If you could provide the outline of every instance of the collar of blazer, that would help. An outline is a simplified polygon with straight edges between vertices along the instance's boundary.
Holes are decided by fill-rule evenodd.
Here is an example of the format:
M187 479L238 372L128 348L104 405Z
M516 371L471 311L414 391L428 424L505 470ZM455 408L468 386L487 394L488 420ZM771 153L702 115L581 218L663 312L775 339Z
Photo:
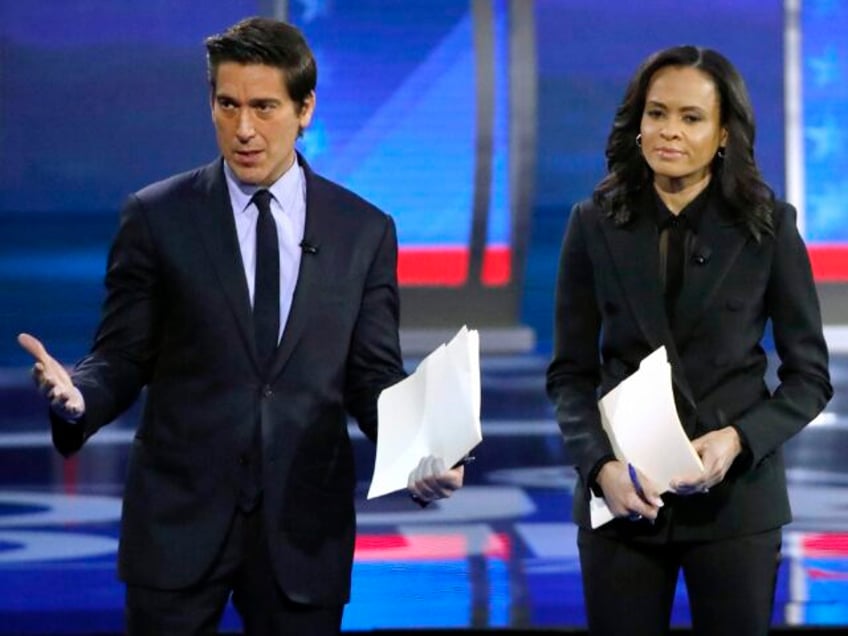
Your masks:
M194 186L195 200L186 202L192 210L194 225L198 230L217 276L220 281L236 319L244 347L251 352L257 372L260 372L252 330L252 317L248 289L244 274L232 211L223 170L223 159L219 158L197 171ZM318 287L320 273L314 258L302 258L291 308L282 340L271 369L271 375L276 375L285 364L309 319L309 308L312 304L311 295ZM307 209L304 237L319 235L325 238L333 236L333 221L326 218L333 205L327 200L326 188L302 157L298 155L306 179Z
M694 404L691 388L683 375L676 344L686 341L713 300L717 291L746 242L746 234L722 214L720 198L714 195L709 200L699 224L695 254L686 263L686 279L677 304L678 316L673 334L666 315L659 275L658 232L655 218L650 197L645 197L641 211L626 226L618 226L601 213L600 227L608 248L611 263L621 283L628 304L652 350L665 344L672 364L675 383L690 403Z

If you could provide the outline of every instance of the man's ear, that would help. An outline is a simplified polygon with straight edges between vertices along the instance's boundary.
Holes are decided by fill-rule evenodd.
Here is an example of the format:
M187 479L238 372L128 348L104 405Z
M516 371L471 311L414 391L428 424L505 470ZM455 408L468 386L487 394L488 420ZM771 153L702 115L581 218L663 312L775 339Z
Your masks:
M310 125L313 114L315 110L317 100L315 91L313 90L307 95L301 103L298 114L298 118L301 130L306 129Z

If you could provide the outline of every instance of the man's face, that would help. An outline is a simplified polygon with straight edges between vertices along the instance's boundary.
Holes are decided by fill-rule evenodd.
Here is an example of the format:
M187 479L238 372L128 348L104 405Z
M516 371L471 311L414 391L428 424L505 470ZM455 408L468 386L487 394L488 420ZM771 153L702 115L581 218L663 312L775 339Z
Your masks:
M297 104L289 97L282 69L262 64L242 64L227 61L218 66L214 93L211 106L218 146L229 167L242 183L269 187L294 163L294 147L299 131L309 125L315 105L315 93L309 94L302 105Z

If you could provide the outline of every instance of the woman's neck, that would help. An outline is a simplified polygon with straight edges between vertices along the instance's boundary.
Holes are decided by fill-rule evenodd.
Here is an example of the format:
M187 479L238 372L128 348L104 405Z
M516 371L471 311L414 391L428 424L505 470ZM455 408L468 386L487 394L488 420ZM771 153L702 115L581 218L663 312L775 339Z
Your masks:
M711 172L706 172L702 177L696 180L681 178L672 178L656 175L654 179L654 187L660 198L672 214L677 215L707 187L711 180Z

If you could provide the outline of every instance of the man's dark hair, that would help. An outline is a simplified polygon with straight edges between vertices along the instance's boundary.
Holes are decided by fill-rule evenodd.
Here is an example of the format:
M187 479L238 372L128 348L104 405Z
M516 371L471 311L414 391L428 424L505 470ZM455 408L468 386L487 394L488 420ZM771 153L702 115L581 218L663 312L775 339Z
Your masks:
M727 143L722 153L714 158L711 168L713 177L720 185L720 192L736 219L745 225L757 240L764 234L772 234L773 193L761 176L754 159L755 124L753 110L743 79L729 60L714 50L692 46L678 46L659 51L648 58L635 73L617 110L606 149L608 175L596 186L593 197L619 224L627 223L632 216L637 195L651 184L653 176L636 142L639 132L649 84L656 72L670 66L695 68L707 74L713 80L719 99L721 124L728 132Z
M243 64L261 64L281 69L289 97L300 106L317 85L317 68L313 54L302 33L294 26L277 20L261 17L252 17L242 20L222 33L206 38L208 77L213 95L216 89L217 70L220 64L227 62Z

